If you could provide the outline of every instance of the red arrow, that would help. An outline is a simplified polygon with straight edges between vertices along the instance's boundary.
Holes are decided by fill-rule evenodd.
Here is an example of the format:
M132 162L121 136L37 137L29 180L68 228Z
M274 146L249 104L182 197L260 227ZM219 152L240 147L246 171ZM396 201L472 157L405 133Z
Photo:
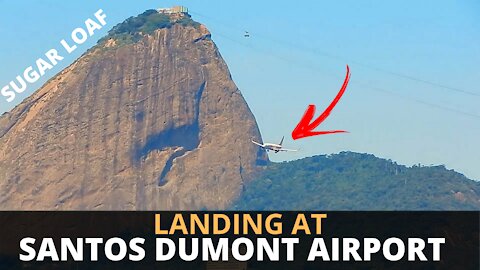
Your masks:
M348 64L347 66L347 73L343 84L338 94L331 103L325 110L316 120L312 122L313 118L315 114L315 105L309 105L302 118L295 128L292 132L292 137L294 140L306 137L319 135L348 132L343 130L319 131L312 131L317 127L329 116L331 112L338 102L344 93L347 87L350 77L350 72Z

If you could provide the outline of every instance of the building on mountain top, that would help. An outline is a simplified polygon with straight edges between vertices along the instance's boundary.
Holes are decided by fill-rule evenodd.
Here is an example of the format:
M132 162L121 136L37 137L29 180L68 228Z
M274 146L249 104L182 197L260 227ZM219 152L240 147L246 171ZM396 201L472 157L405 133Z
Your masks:
M160 13L167 14L175 14L188 15L188 8L183 6L174 6L170 8L160 8L156 10Z

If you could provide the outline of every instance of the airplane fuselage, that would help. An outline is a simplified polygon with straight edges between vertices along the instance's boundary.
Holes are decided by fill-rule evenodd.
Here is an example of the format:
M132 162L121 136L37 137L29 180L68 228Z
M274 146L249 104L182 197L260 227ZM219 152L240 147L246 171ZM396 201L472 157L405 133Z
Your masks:
M273 151L278 152L282 149L282 146L278 144L266 143L265 143L263 147L267 150L269 150Z
M296 150L283 148L282 144L283 142L284 137L282 137L282 139L279 144L269 143L264 143L264 144L251 140L252 142L253 143L259 146L267 151L273 151L276 153L280 152L281 151L298 151Z

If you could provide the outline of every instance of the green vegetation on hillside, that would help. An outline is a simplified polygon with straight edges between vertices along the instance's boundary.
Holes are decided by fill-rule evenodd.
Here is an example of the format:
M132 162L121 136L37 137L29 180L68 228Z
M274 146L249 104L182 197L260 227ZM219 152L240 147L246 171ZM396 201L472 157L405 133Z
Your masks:
M409 167L398 165L392 161L378 158L372 155L347 152L343 152L338 154L317 156L289 162L273 163L268 166L262 175L245 187L245 191L232 208L240 210L480 210L480 182L470 180L461 174L441 166L424 167L420 166Z
M142 35L153 33L156 29L169 28L174 24L178 23L184 26L190 25L198 28L200 24L194 21L188 16L173 20L169 15L158 13L156 10L150 9L135 17L131 17L113 27L108 33L108 35L99 40L98 43L101 43L109 39L115 39L121 44L128 44L136 42L141 39Z

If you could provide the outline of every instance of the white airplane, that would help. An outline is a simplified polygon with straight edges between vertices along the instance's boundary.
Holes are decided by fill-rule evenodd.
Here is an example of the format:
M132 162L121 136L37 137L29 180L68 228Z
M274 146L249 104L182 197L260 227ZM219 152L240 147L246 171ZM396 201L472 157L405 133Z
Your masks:
M261 147L267 151L273 151L276 153L280 152L281 151L298 151L298 150L282 148L284 147L282 145L284 138L283 136L279 144L267 143L262 144L254 141L251 142Z

